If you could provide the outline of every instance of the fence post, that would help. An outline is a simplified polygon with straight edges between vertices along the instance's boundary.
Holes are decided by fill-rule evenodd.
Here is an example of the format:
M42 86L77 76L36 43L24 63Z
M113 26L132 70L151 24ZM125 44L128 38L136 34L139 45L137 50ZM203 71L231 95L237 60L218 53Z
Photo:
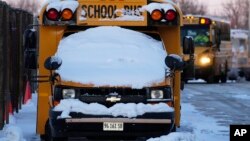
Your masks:
M9 114L10 96L10 78L10 45L11 41L10 34L10 14L9 16L11 8L7 5L6 8L5 27L4 26L5 32L5 38L7 38L3 41L5 42L4 49L4 55L3 53L4 60L3 58L4 62L3 64L4 66L4 84L5 102L5 110L6 122L8 125L9 121Z
M3 51L4 43L3 45L4 37L4 26L3 28L4 24L3 22L4 20L4 8L6 4L6 3L0 1L0 20L1 18L0 23L0 34L1 32L0 37L0 65L1 63L0 68L0 129L2 129L4 125L4 117L5 109L4 98L3 85L4 81L3 76L4 78L3 74L3 70L4 72L3 67L5 67L1 64L3 64Z
M21 89L22 89L20 85L20 61L19 63L20 59L20 52L19 54L20 46L21 46L20 43L21 42L20 39L21 33L20 35L21 19L22 19L21 14L21 10L17 9L16 11L15 9L16 19L16 42L17 44L16 49L15 51L17 55L16 58L17 58L16 63L16 79L15 77L16 85L16 91L19 95L18 102L18 108L21 109L22 103L23 94L21 93Z
M18 81L17 83L16 78L18 78L17 71L18 67L18 54L17 39L17 35L16 30L17 32L16 19L16 9L13 9L11 12L10 20L11 22L11 42L12 40L11 49L11 64L10 77L10 81L11 99L13 107L13 111L14 109L18 114L19 110L19 106L18 103L20 94L18 92Z

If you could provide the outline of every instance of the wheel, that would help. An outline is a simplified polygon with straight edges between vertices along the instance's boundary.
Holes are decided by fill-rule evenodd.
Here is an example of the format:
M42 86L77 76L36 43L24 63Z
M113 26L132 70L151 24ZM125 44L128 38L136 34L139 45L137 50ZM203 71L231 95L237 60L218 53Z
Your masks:
M239 76L242 77L246 76L245 75L244 71L240 70L239 72Z
M239 75L239 70L235 68L231 69L230 70L227 74L228 76L228 80L232 80L230 81L234 80L238 80L237 79Z
M220 77L221 83L226 83L227 79L227 75L226 74L222 74Z
M45 127L45 135L42 136L44 136L44 140L47 141L66 141L66 138L64 138L52 137L51 129L49 123L49 121L47 121Z
M219 83L219 77L214 75L211 75L206 79L207 83L211 84L214 83Z
M176 126L174 125L171 131L172 132L176 132Z
M245 77L246 81L250 81L250 75L245 75Z

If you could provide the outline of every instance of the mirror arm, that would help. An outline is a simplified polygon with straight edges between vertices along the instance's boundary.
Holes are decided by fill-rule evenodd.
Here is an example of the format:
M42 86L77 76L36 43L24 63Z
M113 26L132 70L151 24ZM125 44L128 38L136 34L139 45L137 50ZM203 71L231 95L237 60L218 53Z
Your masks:
M51 80L53 83L54 85L55 81L60 82L61 80L60 74L55 72L56 73L53 73L52 77L51 75ZM59 79L57 79L58 76Z
M193 64L194 60L194 54L190 54L190 56L189 60L183 62L185 62L183 69L187 68L188 66Z
M49 82L49 76L45 75L40 75L42 76L31 76L29 79L30 82L36 82L40 83Z

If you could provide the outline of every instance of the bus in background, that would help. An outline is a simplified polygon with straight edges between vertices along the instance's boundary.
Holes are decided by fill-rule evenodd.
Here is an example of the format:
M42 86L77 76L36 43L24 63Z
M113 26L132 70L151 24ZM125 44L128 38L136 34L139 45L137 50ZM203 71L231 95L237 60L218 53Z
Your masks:
M185 15L187 16L183 16L183 26L181 30L181 34L182 38L186 36L191 36L194 40L195 52L194 56L195 58L194 69L195 67L194 78L197 79L203 79L209 83L220 83L218 82L225 83L227 80L227 73L231 66L231 58L232 56L230 36L230 23L224 20L214 18L210 18L205 16ZM183 75L182 79L186 82L191 79L187 76L188 72L184 70L182 75Z
M39 65L39 82L38 89L37 132L41 137L47 141L61 141L69 139L104 137L110 138L121 137L150 137L163 135L176 130L180 125L180 104L181 72L185 65L180 56L184 53L193 56L193 42L191 38L185 37L184 39L183 51L181 51L180 36L180 28L182 25L182 13L178 6L170 1L160 0L139 0L135 1L125 0L114 0L105 2L98 0L90 0L65 1L51 1L46 5L42 9L39 16L39 57L38 61Z
M232 50L233 54L232 61L232 68L229 73L229 79L232 80L236 80L238 76L243 77L248 81L250 81L250 51L248 41L249 38L248 37L249 33L248 30L246 30L232 29L231 32Z

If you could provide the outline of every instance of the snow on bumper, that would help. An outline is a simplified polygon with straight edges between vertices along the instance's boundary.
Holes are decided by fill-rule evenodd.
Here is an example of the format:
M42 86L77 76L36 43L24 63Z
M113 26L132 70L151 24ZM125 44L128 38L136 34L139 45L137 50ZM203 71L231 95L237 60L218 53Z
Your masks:
M70 114L71 118L67 118L63 119L57 118L61 113L61 112L50 110L50 124L52 131L52 136L57 137L86 137L103 136L107 137L116 136L123 137L121 136L128 137L155 137L169 133L173 127L174 123L174 112L147 113L146 113L135 118L126 118L119 116L120 117L115 117L111 115L88 115L80 113L72 112Z
M61 100L60 104L50 111L50 126L52 130L52 135L55 137L77 137L96 136L98 133L98 136L137 136L135 137L144 136L157 136L169 133L173 127L174 121L174 110L165 103L152 104L134 103L119 103L115 104L111 107L107 107L104 105L97 103L92 103L88 104L76 99L68 99L64 100Z
M57 105L54 109L54 111L62 111L62 114L57 118L70 118L70 112L76 112L91 115L108 115L116 117L120 116L124 117L133 118L142 115L146 113L155 113L172 112L174 111L172 107L170 107L165 103L160 103L152 105L153 104L149 104L137 103L139 104L133 103L118 103L109 108L104 105L97 103L85 103L77 99L63 99L65 100L61 100L59 105Z

